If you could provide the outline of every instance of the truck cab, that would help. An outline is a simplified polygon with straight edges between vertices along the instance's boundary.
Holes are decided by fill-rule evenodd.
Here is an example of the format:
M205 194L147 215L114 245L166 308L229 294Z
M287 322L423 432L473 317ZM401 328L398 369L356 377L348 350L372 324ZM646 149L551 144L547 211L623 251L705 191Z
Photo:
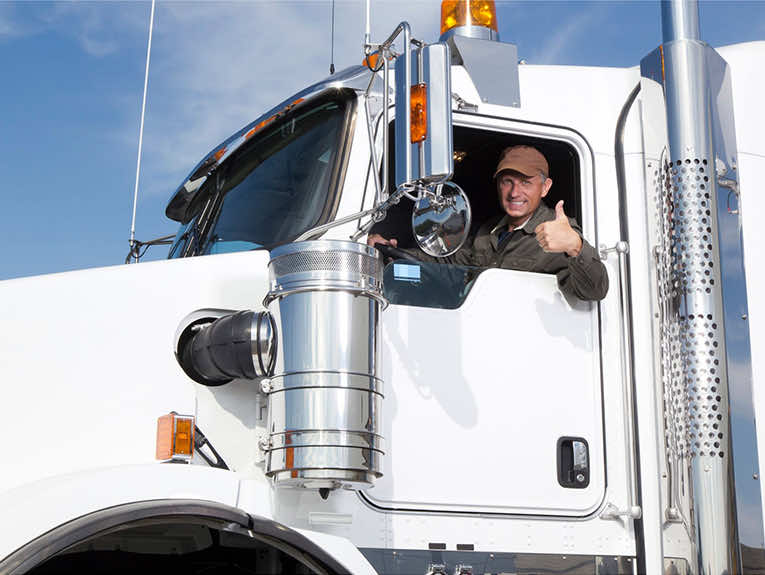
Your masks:
M701 513L694 460L711 455L729 464L728 440L736 457L729 470L735 499L725 511L736 535L728 551L734 565L750 570L765 558L758 462L748 329L734 331L760 276L743 277L743 262L738 193L718 192L720 246L710 250L727 273L723 320L698 316L713 361L738 361L728 394L694 383L676 383L704 366L676 363L696 351L670 320L678 296L667 293L675 238L664 225L688 207L664 200L678 190L677 171L698 182L724 177L705 162L736 157L738 187L765 176L765 149L746 124L754 110L741 103L733 121L726 98L740 103L763 43L720 49L724 61L707 56L715 94L715 154L676 159L667 115L664 51L631 69L519 65L514 46L494 41L489 27L486 38L447 34L441 43L448 48L451 181L464 191L472 216L465 232L468 243L482 223L502 213L493 176L502 149L519 144L535 146L548 160L553 187L544 200L551 209L559 200L603 259L611 288L601 301L582 301L562 293L553 274L460 265L449 259L421 258L411 216L418 198L410 191L376 211L400 189L402 102L388 99L402 77L366 56L365 64L339 72L281 102L211 150L172 195L165 214L180 225L165 261L4 282L4 301L45 301L24 315L5 307L2 318L17 328L4 338L5 360L4 380L26 381L34 353L27 341L47 354L33 369L47 392L43 403L34 384L14 389L15 414L6 413L28 440L10 446L9 469L0 485L0 506L12 520L0 520L0 572L58 573L73 569L168 564L199 572L205 568L273 573L493 573L506 572L693 573L701 550L710 548L703 525L719 520L720 509ZM366 285L340 304L333 289L293 289L275 263L279 257L318 258L293 246L329 244L324 266L347 241L379 268L380 285ZM300 434L321 433L363 454L364 476L303 474L338 469L325 461L298 465L297 414L340 412L324 402L331 395L355 414L357 429L299 427ZM199 332L248 309L247 339L225 342L252 357L254 375L207 379L185 363L187 348ZM298 332L307 372L329 372L322 358L346 356L369 371L335 366L320 394L297 397L309 384L288 385ZM710 397L708 412L729 411L714 438L691 437L685 425L689 389ZM184 415L193 419L189 449L157 460L157 418L169 413L173 433ZM385 258L364 245L370 232L393 237L413 258ZM361 396L346 382L363 376L373 383ZM65 428L66 450L51 434Z

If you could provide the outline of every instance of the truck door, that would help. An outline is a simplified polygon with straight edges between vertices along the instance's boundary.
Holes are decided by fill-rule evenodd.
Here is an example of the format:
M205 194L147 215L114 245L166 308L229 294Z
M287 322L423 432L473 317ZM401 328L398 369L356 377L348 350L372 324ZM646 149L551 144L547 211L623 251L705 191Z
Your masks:
M474 269L455 265L398 260L388 264L385 274L386 295L392 303L383 314L383 369L386 386L386 453L384 475L364 497L384 509L448 511L559 516L585 516L594 512L604 499L605 485L598 303L567 300L558 288L555 276L507 269ZM486 213L499 209L491 176L502 148L519 143L535 144L548 158L554 183L549 205L564 197L568 215L576 215L590 244L594 244L592 159L583 140L560 129L553 138L496 129L496 119L492 130L476 125L455 128L456 182L467 191L479 226ZM407 245L406 233L399 233L399 245Z

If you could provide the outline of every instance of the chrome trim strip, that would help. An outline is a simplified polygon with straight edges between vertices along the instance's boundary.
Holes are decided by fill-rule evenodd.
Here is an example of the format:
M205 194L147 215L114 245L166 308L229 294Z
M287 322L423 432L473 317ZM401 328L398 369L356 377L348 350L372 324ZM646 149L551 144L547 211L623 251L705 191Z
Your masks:
M358 548L378 573L389 575L399 575L426 574L434 567L441 569L437 573L459 574L458 567L472 565L476 574L491 573L546 573L564 575L631 575L635 573L636 558L625 556L604 556L571 554L562 550L561 553L527 553L463 550L451 548L447 550L445 545L439 545L432 538L433 548ZM666 571L666 575L685 575L687 571ZM472 541L467 537L464 543L471 547ZM422 540L427 540L427 534L423 534Z

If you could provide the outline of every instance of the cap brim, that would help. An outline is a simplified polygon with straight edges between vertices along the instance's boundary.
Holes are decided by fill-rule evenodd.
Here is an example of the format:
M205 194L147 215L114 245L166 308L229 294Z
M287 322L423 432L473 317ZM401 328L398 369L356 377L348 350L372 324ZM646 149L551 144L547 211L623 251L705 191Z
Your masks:
M507 171L514 171L519 173L527 177L531 177L535 174L531 173L526 173L529 171L533 172L534 170L530 170L526 167L520 168L522 167L511 165L503 166L498 169L497 170L494 175L494 179L496 179L498 175L502 172Z

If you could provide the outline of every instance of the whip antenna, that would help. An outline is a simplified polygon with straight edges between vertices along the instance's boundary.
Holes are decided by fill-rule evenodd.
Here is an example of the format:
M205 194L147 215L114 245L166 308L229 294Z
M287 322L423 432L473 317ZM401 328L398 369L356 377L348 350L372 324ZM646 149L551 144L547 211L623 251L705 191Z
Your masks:
M331 54L330 71L330 75L334 74L335 70L334 63L334 35L335 13L335 0L332 0L331 5Z
M370 25L370 0L366 0L365 5L365 32L364 43L365 49L369 45L371 40Z
M155 10L155 0L152 0L146 61L142 105L140 121L138 151L134 193L131 228L129 241L131 253L135 261L138 262L138 254L136 250L135 231L136 211L142 149L142 143L148 80L153 27L153 23Z

